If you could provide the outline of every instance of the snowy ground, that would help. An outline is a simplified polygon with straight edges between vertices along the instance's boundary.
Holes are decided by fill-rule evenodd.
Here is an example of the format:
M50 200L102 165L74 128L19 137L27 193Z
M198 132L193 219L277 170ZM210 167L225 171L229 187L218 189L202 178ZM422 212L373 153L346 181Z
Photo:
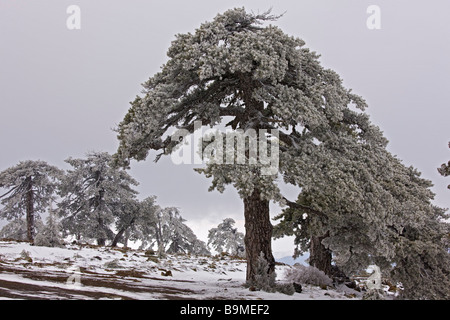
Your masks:
M269 293L261 291L251 291L244 286L246 262L225 256L208 257L185 255L170 255L162 259L139 250L124 250L120 248L115 249L104 247L83 247L76 245L71 245L66 248L53 248L32 246L27 243L21 243L10 241L0 241L0 299L135 299L140 300L161 299L166 300L173 299L280 300L291 300L326 299L338 300L358 299L359 295L346 287L322 289L311 286L303 286L303 291L291 296L279 293ZM293 267L286 265L277 265L276 269L278 281L283 281L283 275L286 269Z

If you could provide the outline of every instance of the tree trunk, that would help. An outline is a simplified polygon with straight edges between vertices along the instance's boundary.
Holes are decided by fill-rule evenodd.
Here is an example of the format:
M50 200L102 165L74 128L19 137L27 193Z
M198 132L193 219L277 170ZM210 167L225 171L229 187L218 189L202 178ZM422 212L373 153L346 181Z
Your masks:
M111 244L111 247L116 247L118 242L123 235L126 229L124 226L123 228L121 228L114 238Z
M268 273L274 272L275 268L275 260L272 254L271 243L273 225L270 223L269 206L269 200L261 200L259 190L255 189L252 194L252 195L244 199L245 232L245 236L244 238L247 262L247 271L246 278L248 282L254 280L257 262L261 252L262 252L269 265Z
M114 238L112 242L111 247L116 247L118 242L122 237L127 229L134 223L135 219L134 217L133 217L130 222L119 230L119 231ZM125 248L126 246L127 239L126 237Z
M310 253L309 264L317 268L322 271L327 275L330 276L332 275L331 264L332 257L331 250L327 249L322 243L322 240L328 237L328 233L323 236L312 236L310 243Z
M34 242L34 226L34 197L32 187L32 181L31 177L27 177L26 180L26 210L27 232L27 236L28 240L32 243Z
M124 248L128 248L128 246L129 234L125 234L123 240L123 244Z
M97 227L99 231L97 231L99 235L100 234L102 235L97 238L97 245L101 246L105 246L106 244L106 239L103 235L102 233L103 233L105 228L104 226L103 219L99 217L97 220L98 222L98 227Z

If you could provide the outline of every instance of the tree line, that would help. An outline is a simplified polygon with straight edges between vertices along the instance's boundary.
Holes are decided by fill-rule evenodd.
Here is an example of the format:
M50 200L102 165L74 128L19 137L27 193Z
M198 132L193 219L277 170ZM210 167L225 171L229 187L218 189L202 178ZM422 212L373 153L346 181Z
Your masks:
M0 210L0 217L12 221L2 229L0 236L53 245L62 243L62 238L71 238L75 241L96 241L97 245L103 246L107 244L114 247L121 243L126 246L129 241L141 241L141 248L156 247L160 253L187 253L208 254L209 252L204 242L198 239L194 233L184 222L179 209L174 207L161 208L156 202L156 196L150 196L142 200L137 199L138 192L134 188L139 183L124 170L111 165L112 156L105 152L91 152L84 158L77 159L71 158L64 161L70 165L71 169L64 171L43 161L23 161L12 167L0 172L0 187L7 190L0 198L3 206ZM45 226L39 217L44 213L48 213L47 222Z
M235 221L228 217L215 228L209 230L207 245L199 239L187 225L178 208L174 207L161 208L156 202L156 196L149 196L142 200L137 199L138 192L132 188L139 184L123 168L112 167L112 156L105 152L92 152L82 159L69 158L65 161L73 168L65 171L42 161L23 161L12 167L0 172L0 187L7 190L4 194L0 195L1 202L0 217L12 221L0 230L0 238L8 238L28 241L33 244L54 247L63 245L65 239L72 239L77 242L89 242L93 240L100 246L108 245L114 247L120 243L126 247L129 241L139 241L141 249L156 248L158 254L189 253L203 255L211 255L209 247L220 253L225 252L231 255L245 257L243 235L234 228ZM48 214L45 225L40 217L44 212Z

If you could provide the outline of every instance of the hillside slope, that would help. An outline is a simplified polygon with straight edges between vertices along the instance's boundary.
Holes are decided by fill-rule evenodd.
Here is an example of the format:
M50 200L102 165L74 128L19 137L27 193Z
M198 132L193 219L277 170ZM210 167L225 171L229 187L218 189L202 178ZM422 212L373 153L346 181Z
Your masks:
M121 248L93 247L70 245L65 248L53 248L33 246L29 244L10 241L0 241L0 299L129 299L146 300L161 299L165 300L176 299L220 299L235 300L240 299L249 300L334 299L353 299L346 292L330 288L326 290L311 286L303 286L303 291L290 296L279 293L269 293L261 291L251 291L244 286L246 262L224 255L212 257L187 255L168 255L160 260L150 252L138 250L126 250ZM276 270L279 281L283 281L283 272L293 266L277 265Z

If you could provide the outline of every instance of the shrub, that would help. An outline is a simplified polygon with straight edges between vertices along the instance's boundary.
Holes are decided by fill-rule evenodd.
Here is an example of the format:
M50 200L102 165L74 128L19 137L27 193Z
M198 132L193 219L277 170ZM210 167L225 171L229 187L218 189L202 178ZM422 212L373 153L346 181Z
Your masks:
M105 268L110 268L112 269L117 268L121 268L121 266L118 259L113 259L115 260L110 261L104 264Z
M285 278L289 281L300 284L306 284L323 287L332 286L332 280L322 271L312 266L297 265L293 268L287 270L285 274Z
M289 295L294 294L295 290L292 284L284 284L276 283L276 272L268 273L269 265L262 252L261 252L256 265L256 270L254 280L247 282L247 286L252 287L258 290L262 290L270 293L279 292Z

